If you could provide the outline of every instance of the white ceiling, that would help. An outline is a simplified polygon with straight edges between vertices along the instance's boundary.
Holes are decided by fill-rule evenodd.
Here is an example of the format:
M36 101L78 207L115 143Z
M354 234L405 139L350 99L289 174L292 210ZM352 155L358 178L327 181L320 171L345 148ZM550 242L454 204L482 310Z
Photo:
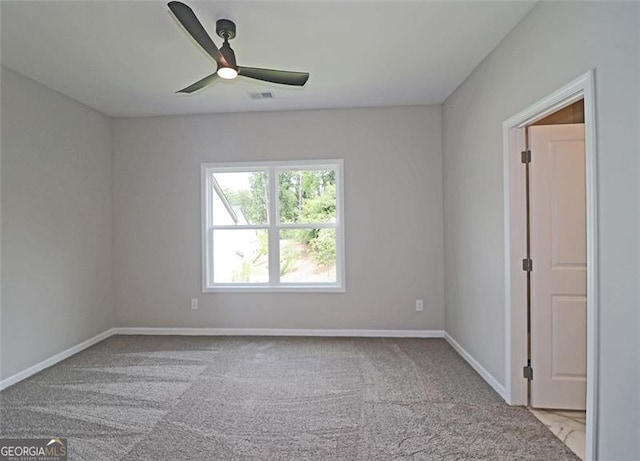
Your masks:
M169 11L165 1L21 1L1 2L1 64L111 116L127 116L405 105L442 103L451 93L533 6L531 1L492 2L482 1L284 1L183 1L191 7L219 47L222 41L215 35L215 20L222 16L237 23L237 36L232 42L239 65L311 72L310 79L304 88L285 87L241 78L231 82L219 81L209 88L192 95L175 95L176 91L213 72L216 64L186 34ZM275 95L273 100L252 100L247 93L269 91Z

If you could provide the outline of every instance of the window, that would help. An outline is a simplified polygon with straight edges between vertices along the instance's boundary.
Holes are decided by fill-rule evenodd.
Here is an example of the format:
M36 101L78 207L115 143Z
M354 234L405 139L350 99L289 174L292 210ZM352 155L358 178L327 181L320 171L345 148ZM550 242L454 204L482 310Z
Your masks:
M316 161L202 164L203 292L230 291L305 291L309 292L344 291L343 163L341 159Z

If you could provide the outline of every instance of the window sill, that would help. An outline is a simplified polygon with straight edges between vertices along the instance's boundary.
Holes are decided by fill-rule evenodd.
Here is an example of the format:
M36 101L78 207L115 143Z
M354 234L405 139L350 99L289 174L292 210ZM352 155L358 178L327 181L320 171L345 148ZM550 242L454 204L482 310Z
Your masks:
M322 285L306 285L298 284L296 285L246 285L238 286L222 285L205 287L202 293L342 293L346 292L346 287L332 284Z

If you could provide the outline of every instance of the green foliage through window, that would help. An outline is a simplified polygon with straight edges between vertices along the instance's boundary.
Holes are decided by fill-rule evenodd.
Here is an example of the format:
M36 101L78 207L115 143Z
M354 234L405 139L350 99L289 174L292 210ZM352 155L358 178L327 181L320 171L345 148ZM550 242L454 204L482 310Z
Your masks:
M278 172L279 208L280 222L287 224L310 224L309 229L290 229L286 231L286 239L294 240L308 247L308 250L317 264L323 266L332 266L336 260L336 237L334 229L314 229L312 223L336 222L336 184L335 169L327 170L287 170ZM239 207L249 223L267 223L268 177L265 171L251 173L249 180L250 188L239 190L225 189L225 195L232 206ZM294 267L295 261L290 261L297 256L293 253L289 258L284 260L282 269L286 272ZM266 239L262 239L260 243L265 255L268 245Z

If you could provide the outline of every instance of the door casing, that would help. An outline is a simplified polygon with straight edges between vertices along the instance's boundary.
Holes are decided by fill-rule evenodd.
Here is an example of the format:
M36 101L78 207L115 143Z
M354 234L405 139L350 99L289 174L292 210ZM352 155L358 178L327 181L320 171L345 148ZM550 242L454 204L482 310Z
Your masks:
M527 362L527 331L526 304L527 294L526 273L522 269L521 261L526 255L525 173L519 153L526 148L524 132L527 126L579 100L584 98L585 112L586 209L587 275L587 365L586 438L585 455L587 460L595 460L597 452L597 361L598 343L597 332L598 318L597 203L597 176L594 71L591 70L503 122L503 156L505 292L505 398L510 405L527 405L527 382L522 373L522 368Z

